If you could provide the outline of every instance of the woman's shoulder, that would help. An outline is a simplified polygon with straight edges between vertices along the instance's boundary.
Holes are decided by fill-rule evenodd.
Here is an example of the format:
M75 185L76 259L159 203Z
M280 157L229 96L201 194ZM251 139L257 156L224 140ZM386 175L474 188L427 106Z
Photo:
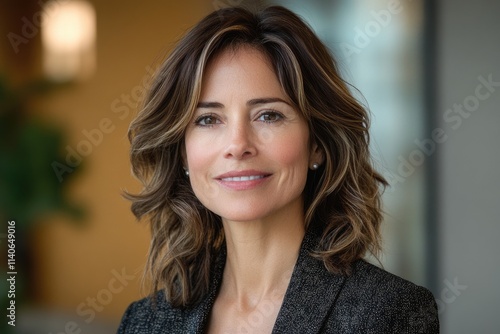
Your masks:
M390 272L377 265L371 263L363 259L361 259L353 263L352 268L352 274L350 275L352 280L360 284L374 284L393 285L407 287L419 287L410 281L405 279Z
M350 322L353 318L363 315L367 331L383 332L392 333L396 327L402 333L411 333L413 329L423 330L427 333L439 333L439 323L436 303L433 294L427 289L402 278L364 260L358 260L353 264L352 274L345 279L344 285L337 301L337 309L342 313L337 316L347 316Z
M419 300L429 300L434 301L434 297L430 291L424 287L415 284L410 281L389 272L379 267L364 260L358 260L353 264L352 273L346 280L346 284L345 288L350 289L354 289L359 293L374 300L381 300L395 298L399 299L408 298Z
M163 291L158 291L157 293L134 302L129 305L123 316L117 334L136 334L150 332L153 326L162 325L173 324L177 322L177 320L183 317L183 310L174 308L167 302Z
M299 267L302 267L301 275L309 275L314 272L314 274L323 277L329 284L342 285L340 292L344 294L356 295L356 300L362 300L366 299L375 303L392 302L398 301L402 303L409 302L423 302L435 305L435 300L431 292L426 288L413 283L363 259L359 259L351 264L351 273L348 275L342 275L339 281L339 275L333 273L329 273L326 268L320 260L311 256L310 251L315 250L319 242L318 234L308 233L305 238L302 247L303 253L301 258L299 258Z

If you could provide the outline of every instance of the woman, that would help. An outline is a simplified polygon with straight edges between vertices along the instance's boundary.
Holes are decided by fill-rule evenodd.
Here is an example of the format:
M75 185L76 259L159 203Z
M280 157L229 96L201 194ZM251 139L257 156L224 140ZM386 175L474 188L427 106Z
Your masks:
M222 9L209 15L186 34L163 64L156 76L141 111L130 127L131 159L134 173L145 186L140 194L127 196L133 201L132 210L138 218L148 218L153 236L146 268L152 282L152 295L132 304L124 315L118 333L437 333L439 329L435 302L430 292L365 262L363 258L366 252L377 253L380 247L380 190L387 182L371 167L368 148L368 115L352 96L347 85L339 76L335 63L325 47L306 24L293 13L283 7L270 7L257 13L238 8Z

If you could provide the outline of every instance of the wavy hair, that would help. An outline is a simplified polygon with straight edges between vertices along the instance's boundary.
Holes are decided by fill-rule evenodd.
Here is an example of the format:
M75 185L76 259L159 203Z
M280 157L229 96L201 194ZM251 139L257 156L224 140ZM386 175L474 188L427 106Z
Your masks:
M132 202L132 211L137 218L149 220L152 236L145 273L151 280L151 293L163 289L167 299L174 307L187 307L199 301L207 292L210 281L210 270L219 251L224 244L224 233L220 217L206 209L195 196L188 180L184 175L182 157L184 135L199 100L204 69L212 58L227 48L248 45L257 48L270 59L282 87L297 110L301 112L308 124L311 138L324 153L325 161L317 171L309 171L304 192L305 227L319 232L321 242L312 255L322 260L329 271L348 275L352 263L369 252L376 254L380 249L380 235L379 228L382 218L380 196L386 181L372 166L369 153L369 118L366 110L352 95L346 82L340 77L335 60L310 27L295 14L281 6L273 6L254 12L241 8L221 9L206 16L181 39L156 73L137 116L132 122L128 133L131 144L131 161L133 174L144 184L140 194L125 194Z

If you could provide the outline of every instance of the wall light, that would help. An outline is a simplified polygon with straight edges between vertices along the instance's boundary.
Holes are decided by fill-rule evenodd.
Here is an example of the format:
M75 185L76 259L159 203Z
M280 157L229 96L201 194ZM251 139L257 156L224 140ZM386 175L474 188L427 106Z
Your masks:
M58 81L69 81L82 80L91 76L95 69L95 47L96 25L95 11L93 7L89 2L81 0L71 0L63 1L54 0L47 2L44 6L44 14L42 22L43 65L46 76L50 79Z

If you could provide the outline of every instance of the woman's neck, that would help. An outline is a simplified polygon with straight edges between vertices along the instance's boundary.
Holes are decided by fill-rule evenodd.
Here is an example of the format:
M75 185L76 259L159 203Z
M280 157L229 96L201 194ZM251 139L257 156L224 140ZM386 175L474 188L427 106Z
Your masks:
M293 271L304 235L304 221L302 211L298 212L288 212L279 216L257 221L245 222L224 221L227 251L227 257L222 284L219 296L239 305L244 308L251 308L264 300L282 300Z

